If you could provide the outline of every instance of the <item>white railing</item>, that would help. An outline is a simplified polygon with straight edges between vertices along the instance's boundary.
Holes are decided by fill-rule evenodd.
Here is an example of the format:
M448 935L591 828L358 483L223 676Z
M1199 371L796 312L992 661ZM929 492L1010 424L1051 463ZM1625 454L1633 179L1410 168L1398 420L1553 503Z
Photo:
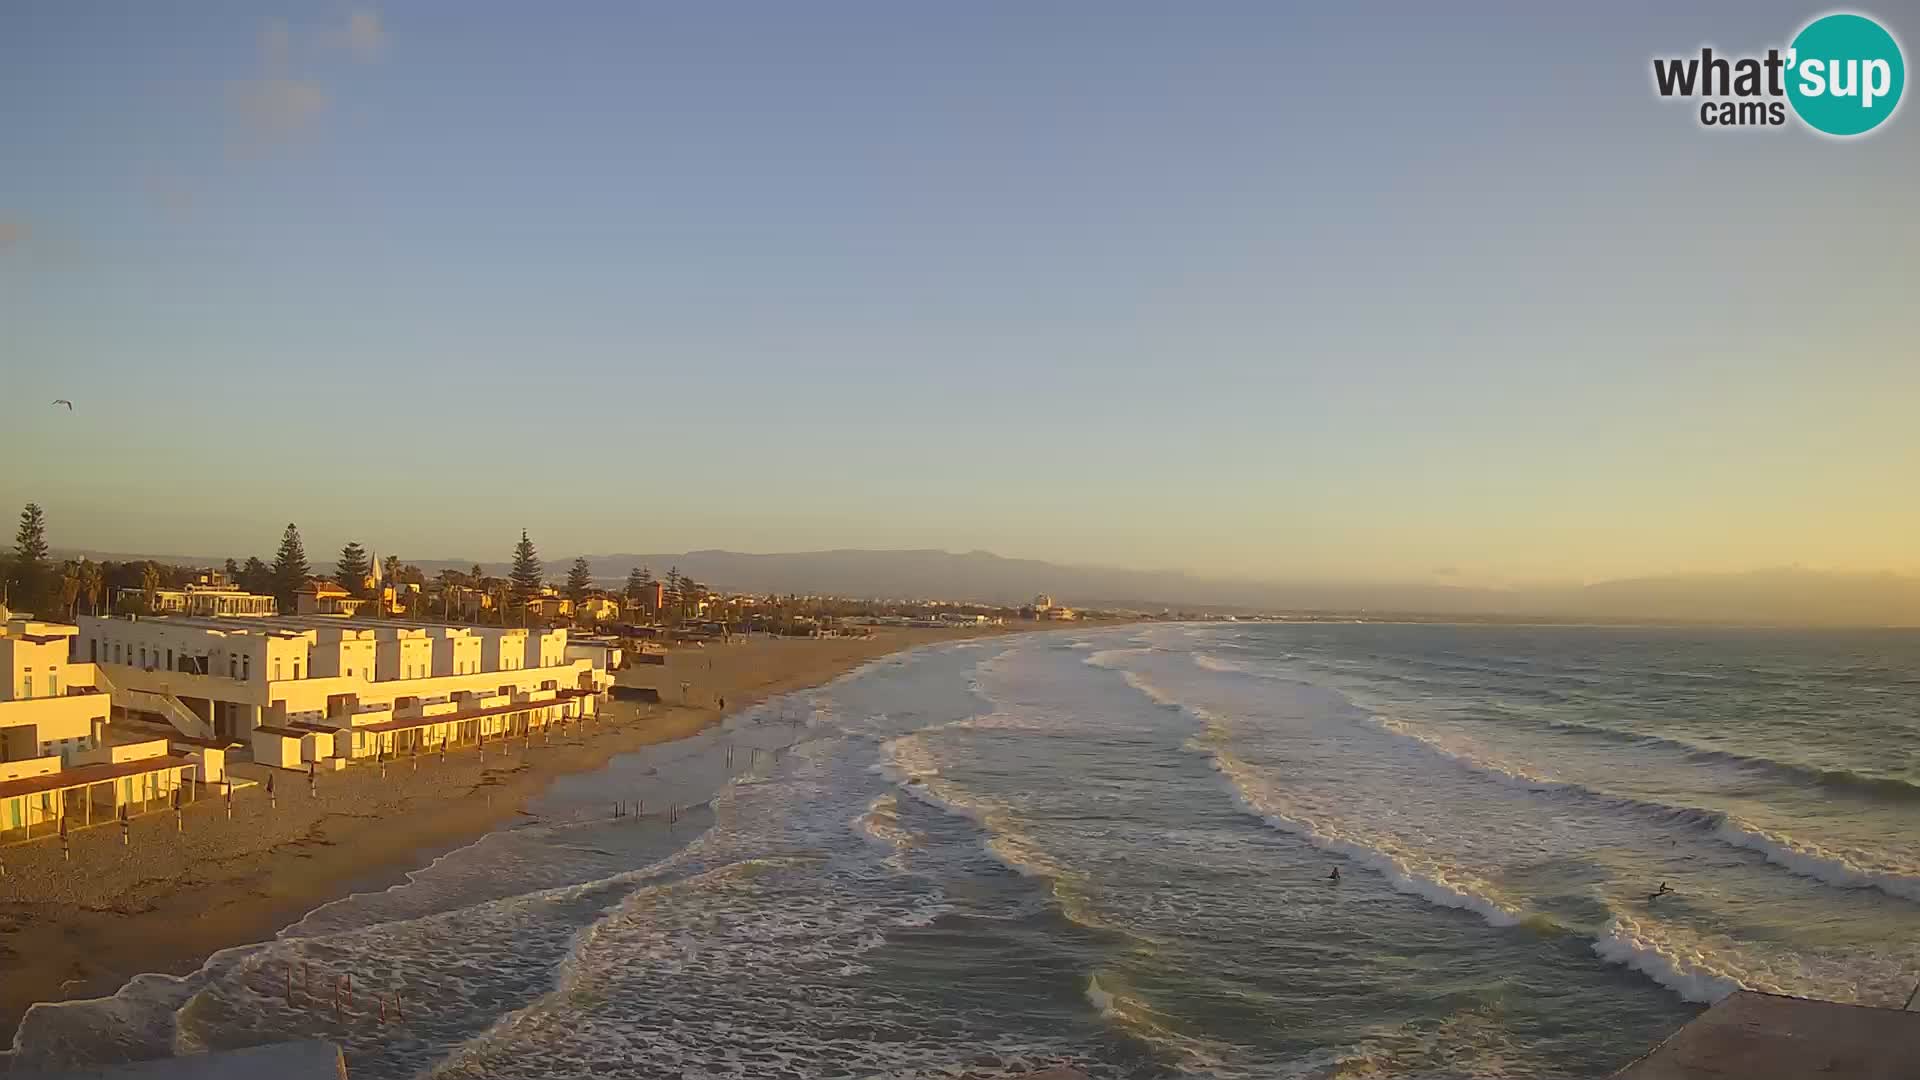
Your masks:
M216 737L210 725L171 694L151 691L113 689L113 699L128 708L158 714L179 732L190 737L209 739Z

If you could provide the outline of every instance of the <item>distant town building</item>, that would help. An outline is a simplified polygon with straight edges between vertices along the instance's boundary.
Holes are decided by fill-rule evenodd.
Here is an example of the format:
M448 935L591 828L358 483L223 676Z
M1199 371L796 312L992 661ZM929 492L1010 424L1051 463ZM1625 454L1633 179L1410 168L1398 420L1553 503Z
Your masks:
M136 587L122 588L116 593L116 605L138 604L152 614L175 614L201 616L252 616L273 615L279 613L275 597L253 594L224 583L223 575L203 574L200 581L177 588L156 589L150 596L142 589Z
M585 597L573 607L573 615L596 622L609 622L617 620L621 613L621 604L616 600L605 595Z
M295 590L295 615L334 615L351 616L356 614L367 601L354 596L338 584L326 579L312 579Z
M1053 595L1044 593L1036 596L1030 604L1022 608L1020 612L1022 618L1044 621L1074 621L1080 616L1073 609L1057 604Z

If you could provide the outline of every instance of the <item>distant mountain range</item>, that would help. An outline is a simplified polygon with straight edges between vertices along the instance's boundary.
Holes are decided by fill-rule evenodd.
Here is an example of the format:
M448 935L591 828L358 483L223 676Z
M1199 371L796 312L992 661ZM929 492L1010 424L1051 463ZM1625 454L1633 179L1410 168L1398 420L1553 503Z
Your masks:
M891 599L937 599L1015 605L1044 592L1071 606L1149 610L1306 611L1499 618L1506 617L1828 625L1920 626L1920 577L1883 573L1842 573L1789 568L1722 574L1680 574L1615 580L1582 586L1499 588L1418 584L1295 583L1213 579L1186 574L1066 565L976 551L959 554L936 550L848 550L757 554L713 550L667 553L592 554L587 557L597 580L610 586L623 581L631 567L647 567L659 578L673 568L714 588L759 593L808 593ZM164 561L217 566L223 559L117 555L97 552L68 552L96 558L158 558ZM408 560L431 574L447 568L467 570L472 560ZM549 579L562 580L573 556L545 561ZM507 563L481 563L485 572L505 576Z

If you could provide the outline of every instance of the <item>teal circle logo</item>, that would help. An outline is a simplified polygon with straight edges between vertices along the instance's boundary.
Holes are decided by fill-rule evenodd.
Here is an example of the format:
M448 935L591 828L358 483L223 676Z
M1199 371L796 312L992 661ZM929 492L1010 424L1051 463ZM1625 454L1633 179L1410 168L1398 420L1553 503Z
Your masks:
M1869 132L1889 118L1898 106L1904 86L1904 60L1898 44L1890 33L1874 20L1855 13L1829 14L1810 23L1790 43L1787 95L1798 117L1814 129L1833 136L1853 136Z

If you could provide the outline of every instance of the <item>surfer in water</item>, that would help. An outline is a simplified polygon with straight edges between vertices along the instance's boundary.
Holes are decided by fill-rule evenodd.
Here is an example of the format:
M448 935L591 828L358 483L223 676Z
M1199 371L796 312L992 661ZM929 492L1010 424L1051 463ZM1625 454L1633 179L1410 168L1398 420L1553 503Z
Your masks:
M1327 879L1330 883L1338 883L1341 879L1340 869L1336 866L1330 872Z
M1648 896L1648 902L1650 903L1662 896L1673 892L1667 882L1662 881L1657 890Z

